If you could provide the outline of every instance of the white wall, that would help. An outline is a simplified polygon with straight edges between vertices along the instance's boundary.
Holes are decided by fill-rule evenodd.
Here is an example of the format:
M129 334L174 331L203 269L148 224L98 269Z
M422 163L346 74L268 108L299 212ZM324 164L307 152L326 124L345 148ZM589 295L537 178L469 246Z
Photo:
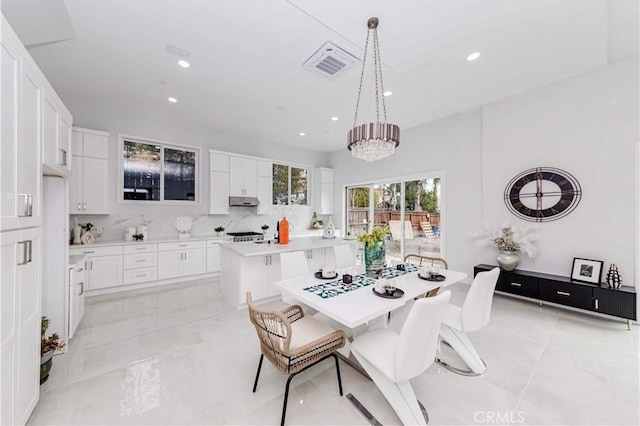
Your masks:
M638 138L638 57L616 62L601 70L566 80L485 106L481 110L446 118L402 132L400 148L392 158L373 163L353 159L347 149L331 154L337 190L348 183L440 170L445 170L445 220L446 258L452 268L472 273L474 264L495 262L495 250L474 246L471 237L484 220L496 229L505 221L517 226L532 225L510 214L503 200L503 192L510 179L520 172L536 166L551 166L569 171L579 180L583 191L582 201L575 211L556 221L539 224L539 255L531 260L523 256L520 268L560 275L569 275L573 257L604 260L604 274L611 262L618 264L625 283L633 284L636 265L635 205L636 191L635 174L636 142ZM336 194L336 206L343 206L342 194Z
M482 217L497 227L502 220L509 220L518 226L530 223L516 218L507 211L503 199L503 192L508 181L519 172L538 166L556 167L572 173L580 183L583 193L580 203L576 209L564 218L539 225L538 255L535 259L522 258L521 267L525 269L564 275L570 274L573 257L604 260L604 275L611 263L617 263L625 283L634 283L635 217L635 148L638 137L638 64L635 58L616 62L606 68L485 106L483 110L483 189L484 199Z
M178 235L173 226L174 218L181 215L193 216L196 220L192 235L212 234L215 227L221 225L228 231L259 231L262 224L269 224L274 231L276 222L283 216L280 208L271 215L256 216L254 208L231 208L230 215L209 216L209 160L208 150L213 149L267 158L317 167L326 166L328 162L328 154L264 141L258 141L242 135L227 133L191 123L178 121L172 116L169 108L165 116L147 116L144 111L129 111L125 99L119 106L106 105L68 93L63 102L73 114L75 126L110 132L109 161L109 184L108 197L110 216L77 216L80 223L90 222L105 229L102 239L122 239L126 227L148 223L150 238ZM182 144L201 148L200 187L200 205L191 207L129 204L117 203L118 169L118 134L125 134ZM295 207L288 216L293 233L308 229L313 211L313 207ZM313 200L311 192L308 199Z

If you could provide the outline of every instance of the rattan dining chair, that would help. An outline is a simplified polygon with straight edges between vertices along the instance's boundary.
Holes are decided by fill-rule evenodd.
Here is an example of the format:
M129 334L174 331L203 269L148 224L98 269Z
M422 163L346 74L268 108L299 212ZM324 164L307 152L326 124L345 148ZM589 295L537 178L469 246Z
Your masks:
M445 259L438 257L425 256L421 255L413 254L409 254L405 256L404 261L408 263L416 264L420 266L425 266L429 265L432 266L439 265L441 268L448 269L448 265ZM425 293L422 297L432 297L438 294L440 287L437 287Z
M317 320L311 316L305 316L301 307L297 305L289 306L281 311L269 310L256 307L253 303L251 293L247 291L246 298L250 319L256 330L260 342L261 354L253 388L254 394L257 387L263 360L265 356L275 368L282 373L289 375L286 383L284 397L281 420L283 426L285 421L289 389L291 381L295 375L330 357L335 358L340 397L343 393L338 359L335 352L344 346L346 341L346 336L343 330L335 330Z

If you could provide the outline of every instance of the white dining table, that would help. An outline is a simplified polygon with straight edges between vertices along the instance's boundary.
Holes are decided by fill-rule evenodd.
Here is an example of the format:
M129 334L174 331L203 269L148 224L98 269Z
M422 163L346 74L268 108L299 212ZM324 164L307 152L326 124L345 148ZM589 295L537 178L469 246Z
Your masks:
M332 297L323 298L316 294L305 289L312 286L337 280L323 280L311 275L305 279L297 278L275 282L275 286L285 295L292 297L332 319L342 324L347 328L354 329L386 314L402 307L419 296L438 287L442 288L463 280L467 277L467 273L450 270L441 270L439 274L445 277L444 281L430 281L420 278L417 272L413 272L394 278L397 288L404 290L404 295L398 299L385 298L375 295L373 289L375 285L364 286Z
M374 294L375 283L348 291L325 299L307 288L321 284L335 282L338 278L328 280L320 279L312 275L305 279L295 278L276 282L275 285L281 290L283 295L289 296L314 309L332 320L341 324L351 332L347 333L353 337L368 328L360 326L369 325L371 321L380 318L386 319L389 313L413 302L414 299L438 287L442 288L461 281L467 277L467 273L450 270L442 270L438 273L446 278L442 281L431 281L420 278L417 272L410 272L398 277L393 278L395 286L405 292L400 298L385 298ZM382 425L373 415L353 394L349 393L345 396L363 416L373 425ZM339 353L344 361L366 376L369 377L356 360L347 351L347 355ZM423 405L418 401L426 422L419 421L420 424L428 424L428 416ZM392 400L388 400L394 409L396 401ZM341 278L344 271L338 271ZM350 343L345 348L349 352Z

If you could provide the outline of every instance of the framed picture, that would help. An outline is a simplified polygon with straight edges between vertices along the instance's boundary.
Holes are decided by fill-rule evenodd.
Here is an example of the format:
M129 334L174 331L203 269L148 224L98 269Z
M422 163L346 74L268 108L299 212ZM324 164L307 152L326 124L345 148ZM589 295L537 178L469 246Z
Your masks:
M599 285L601 282L601 277L603 265L603 261L594 260L578 258L574 258L571 276L571 280Z

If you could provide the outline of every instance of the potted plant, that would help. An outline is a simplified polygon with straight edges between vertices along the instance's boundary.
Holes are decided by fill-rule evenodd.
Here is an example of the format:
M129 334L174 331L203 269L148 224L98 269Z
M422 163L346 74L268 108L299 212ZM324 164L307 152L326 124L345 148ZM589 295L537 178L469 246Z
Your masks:
M140 233L132 235L132 236L135 241L142 241L144 238L144 234Z
M214 229L214 232L215 230L217 236L222 236L222 235L225 230L225 228L221 226L219 226Z
M365 243L365 266L367 274L374 273L384 268L386 260L385 244L384 242L389 232L389 227L385 225L386 226L374 226L370 233L364 233L358 236L357 241Z
M269 225L265 224L261 226L261 228L264 234L266 234L269 228Z
M41 319L41 351L40 374L40 384L45 383L48 379L50 371L52 367L53 355L55 351L59 351L65 347L65 343L59 341L59 336L56 332L45 339L46 330L48 329L50 321L45 315Z

